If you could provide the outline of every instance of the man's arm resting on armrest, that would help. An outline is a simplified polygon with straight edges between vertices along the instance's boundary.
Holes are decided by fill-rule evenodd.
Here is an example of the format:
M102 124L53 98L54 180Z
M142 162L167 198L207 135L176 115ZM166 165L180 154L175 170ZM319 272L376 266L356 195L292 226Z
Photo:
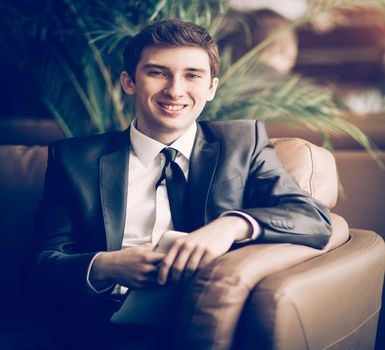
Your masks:
M230 214L221 217L181 238L177 239L161 263L158 278L158 283L162 285L166 283L169 279L173 281L178 281L182 278L185 279L190 277L193 273L202 268L218 257L224 254L229 250L233 243L252 238L253 226L249 220L242 215L234 214Z

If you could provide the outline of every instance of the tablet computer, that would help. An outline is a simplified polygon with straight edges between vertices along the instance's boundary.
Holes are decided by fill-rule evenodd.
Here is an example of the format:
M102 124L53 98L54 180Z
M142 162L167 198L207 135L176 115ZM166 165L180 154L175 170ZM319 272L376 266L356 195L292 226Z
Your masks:
M182 285L167 285L149 289L131 290L127 291L125 299L120 309L113 314L111 318L111 322L121 324L165 325L170 324L174 318L179 306L183 292ZM153 249L160 252L167 252L175 241L177 239L187 235L186 233L175 231L167 231L161 238L159 242Z

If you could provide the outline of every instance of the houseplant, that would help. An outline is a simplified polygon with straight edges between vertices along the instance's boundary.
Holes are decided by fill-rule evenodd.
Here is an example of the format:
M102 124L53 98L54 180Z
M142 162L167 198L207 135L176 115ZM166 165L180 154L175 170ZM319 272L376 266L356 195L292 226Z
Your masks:
M26 58L21 63L32 71L41 88L41 98L53 116L68 136L89 134L127 127L134 113L132 101L122 96L119 80L121 65L118 59L127 36L135 35L142 27L154 21L169 18L180 18L206 26L214 37L220 37L225 29L223 20L229 8L228 0L201 0L193 2L185 0L149 0L145 1L131 0L122 1L100 0L87 1L59 0L45 0L36 5L29 1L10 2L1 8L4 14L3 29L3 42L8 40L18 45L13 45L14 55ZM384 6L384 0L363 1L359 0L320 1L308 0L308 10L303 16L289 24L287 28L272 35L234 62L225 48L222 53L222 69L219 77L220 83L216 98L208 104L202 116L203 119L225 119L250 118L305 126L322 134L326 145L331 147L329 136L333 134L346 134L352 137L370 152L373 146L365 135L355 126L343 118L348 109L337 101L329 90L320 88L298 75L279 75L254 62L254 57L265 47L288 29L293 29L322 13L346 6ZM35 52L31 54L31 45Z

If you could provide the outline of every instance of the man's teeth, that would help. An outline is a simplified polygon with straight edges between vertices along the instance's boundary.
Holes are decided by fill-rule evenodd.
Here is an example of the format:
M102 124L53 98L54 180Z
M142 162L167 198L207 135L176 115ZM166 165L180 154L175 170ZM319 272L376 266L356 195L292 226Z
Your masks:
M186 105L173 105L165 104L161 104L162 107L168 110L173 111L181 110Z

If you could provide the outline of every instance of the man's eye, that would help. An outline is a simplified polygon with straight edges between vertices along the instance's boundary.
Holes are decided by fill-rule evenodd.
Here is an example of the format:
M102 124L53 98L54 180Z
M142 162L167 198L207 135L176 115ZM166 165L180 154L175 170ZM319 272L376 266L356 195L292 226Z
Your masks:
M166 74L164 72L160 71L148 71L148 75L153 76L166 76Z
M187 77L191 79L196 79L201 77L200 75L193 73L189 73L188 72Z

